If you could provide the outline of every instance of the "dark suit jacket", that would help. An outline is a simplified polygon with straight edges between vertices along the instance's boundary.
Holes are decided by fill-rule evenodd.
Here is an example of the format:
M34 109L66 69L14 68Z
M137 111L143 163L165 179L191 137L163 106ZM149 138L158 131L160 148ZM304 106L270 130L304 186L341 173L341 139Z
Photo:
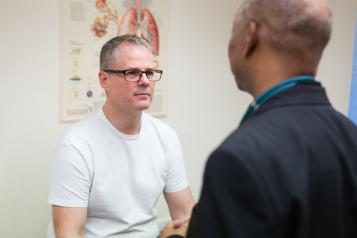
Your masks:
M257 110L212 153L206 165L201 197L193 213L188 232L188 238L210 237L215 238L273 238L357 238L357 127L331 107L324 90L317 82L310 83L302 83L271 98Z

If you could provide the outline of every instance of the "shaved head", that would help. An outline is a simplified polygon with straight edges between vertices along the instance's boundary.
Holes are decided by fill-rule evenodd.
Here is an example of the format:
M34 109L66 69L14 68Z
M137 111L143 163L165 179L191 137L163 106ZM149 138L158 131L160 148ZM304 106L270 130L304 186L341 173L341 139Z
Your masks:
M264 27L268 30L268 39L273 49L282 54L303 59L307 55L312 51L322 52L330 39L332 19L331 12L325 0L245 0L238 11L235 18L235 22L240 21L243 26L243 30L249 23L253 21Z

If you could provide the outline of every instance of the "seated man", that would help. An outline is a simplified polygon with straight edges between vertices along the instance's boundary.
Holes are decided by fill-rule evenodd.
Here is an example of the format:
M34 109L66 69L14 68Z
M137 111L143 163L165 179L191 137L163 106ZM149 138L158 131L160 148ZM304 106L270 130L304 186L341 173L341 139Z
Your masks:
M143 112L151 104L156 80L160 80L162 71L155 69L154 58L151 47L147 42L136 36L124 35L112 39L105 44L101 50L99 79L101 87L105 90L107 97L104 107L93 115L77 123L69 129L57 147L49 193L49 202L52 206L54 227L57 238L90 237L155 237L159 234L154 206L162 192L168 205L172 220L189 218L193 204L193 200L186 176L180 143L175 132L165 124Z

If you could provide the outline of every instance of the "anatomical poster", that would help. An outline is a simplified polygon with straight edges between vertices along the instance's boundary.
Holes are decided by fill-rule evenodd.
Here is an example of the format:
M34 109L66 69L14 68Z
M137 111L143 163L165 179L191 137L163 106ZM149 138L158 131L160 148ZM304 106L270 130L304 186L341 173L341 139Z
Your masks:
M169 0L61 0L61 53L60 98L60 121L74 121L83 118L96 111L104 104L106 96L104 90L101 89L98 78L100 50L104 43L113 37L125 34L136 34L150 42L153 48L158 68L163 69L163 75L161 80L156 83L155 93L152 104L148 112L154 116L162 117L166 115L167 80L168 80L167 68L168 48L168 20Z

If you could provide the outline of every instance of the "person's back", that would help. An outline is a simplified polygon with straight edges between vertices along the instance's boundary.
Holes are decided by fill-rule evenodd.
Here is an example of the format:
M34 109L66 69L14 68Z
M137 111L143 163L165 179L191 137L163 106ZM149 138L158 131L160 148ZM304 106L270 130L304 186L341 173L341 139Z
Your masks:
M265 104L234 133L223 143L220 150L234 154L243 163L259 174L257 181L262 184L266 193L263 200L259 197L251 197L250 203L264 210L270 210L266 214L265 227L273 237L357 237L357 127L350 121L332 108L326 98L312 99L308 90L318 90L324 94L321 88L314 84L306 84L279 94L279 98L273 98Z

